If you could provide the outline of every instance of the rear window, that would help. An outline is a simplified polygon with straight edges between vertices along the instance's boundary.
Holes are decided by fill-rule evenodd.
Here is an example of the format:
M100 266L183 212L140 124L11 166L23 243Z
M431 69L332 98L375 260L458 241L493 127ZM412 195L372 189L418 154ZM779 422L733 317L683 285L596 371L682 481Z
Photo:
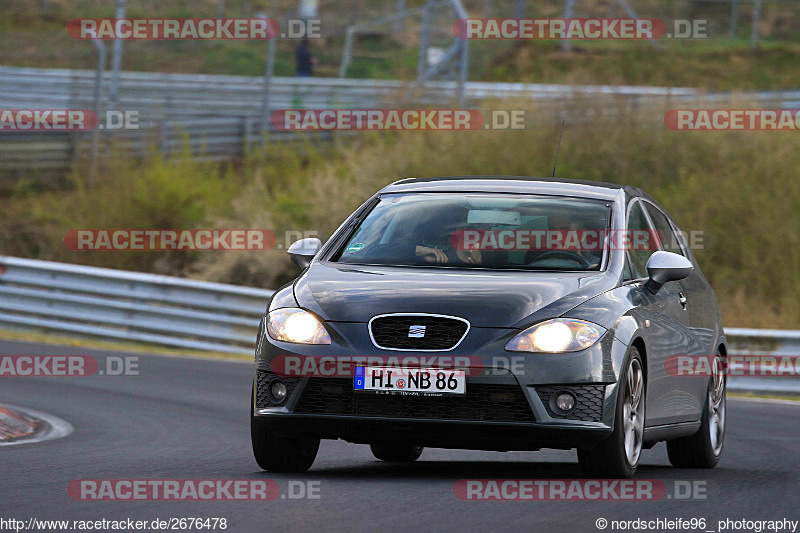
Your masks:
M440 267L575 271L599 271L605 255L605 233L608 229L610 210L604 202L596 200L529 196L524 197L492 194L415 193L384 195L331 259L340 263Z

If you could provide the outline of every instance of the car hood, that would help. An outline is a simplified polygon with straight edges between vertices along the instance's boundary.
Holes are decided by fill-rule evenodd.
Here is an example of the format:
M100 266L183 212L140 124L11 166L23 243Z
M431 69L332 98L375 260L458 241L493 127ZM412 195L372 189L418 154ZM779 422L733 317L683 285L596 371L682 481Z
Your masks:
M473 327L525 327L527 322L535 321L547 316L558 316L585 301L613 287L608 275L603 273L506 272L494 271L348 265L315 262L295 283L294 294L300 306L315 312L325 320L339 322L367 322L376 315L392 313L426 313L459 316L467 319Z

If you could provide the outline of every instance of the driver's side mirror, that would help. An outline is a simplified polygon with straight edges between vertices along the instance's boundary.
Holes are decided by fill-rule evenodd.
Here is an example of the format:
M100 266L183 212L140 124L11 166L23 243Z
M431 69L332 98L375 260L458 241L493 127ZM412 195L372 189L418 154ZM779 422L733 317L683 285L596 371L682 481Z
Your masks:
M687 258L675 253L663 251L657 251L650 256L646 266L649 277L648 281L645 283L645 287L653 294L657 293L664 284L670 281L675 281L683 279L690 275L694 268L691 262Z
M320 239L316 238L305 238L294 242L288 249L287 252L293 262L302 268L307 268L322 246Z

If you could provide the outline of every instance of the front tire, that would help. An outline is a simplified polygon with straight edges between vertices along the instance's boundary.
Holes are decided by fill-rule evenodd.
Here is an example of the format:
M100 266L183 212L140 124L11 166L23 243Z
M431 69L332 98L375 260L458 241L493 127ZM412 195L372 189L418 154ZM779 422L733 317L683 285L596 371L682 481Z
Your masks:
M418 459L423 451L423 447L399 444L371 444L370 447L373 454L377 459L389 462L399 462L403 463L412 462Z
M681 468L713 468L718 463L721 456L724 440L726 421L726 380L723 357L717 353L712 366L712 376L709 381L704 409L701 419L701 426L697 433L690 436L672 440L667 442L667 449L670 462L673 466Z
M316 457L321 439L289 432L277 431L270 427L269 421L260 420L253 415L252 398L251 393L251 439L254 456L257 463L263 470L274 472L290 472L297 473L307 471L312 465Z
M631 478L636 471L641 454L644 434L646 390L642 360L637 348L631 348L624 371L620 376L618 387L614 428L612 435L589 449L578 449L579 462L586 476L596 478Z

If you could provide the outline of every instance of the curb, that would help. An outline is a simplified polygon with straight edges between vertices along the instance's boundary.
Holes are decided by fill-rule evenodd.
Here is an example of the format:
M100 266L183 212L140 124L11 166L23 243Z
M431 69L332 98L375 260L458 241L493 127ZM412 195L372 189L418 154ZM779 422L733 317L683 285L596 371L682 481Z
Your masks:
M41 427L41 421L33 417L0 406L0 443L12 442L35 434Z

